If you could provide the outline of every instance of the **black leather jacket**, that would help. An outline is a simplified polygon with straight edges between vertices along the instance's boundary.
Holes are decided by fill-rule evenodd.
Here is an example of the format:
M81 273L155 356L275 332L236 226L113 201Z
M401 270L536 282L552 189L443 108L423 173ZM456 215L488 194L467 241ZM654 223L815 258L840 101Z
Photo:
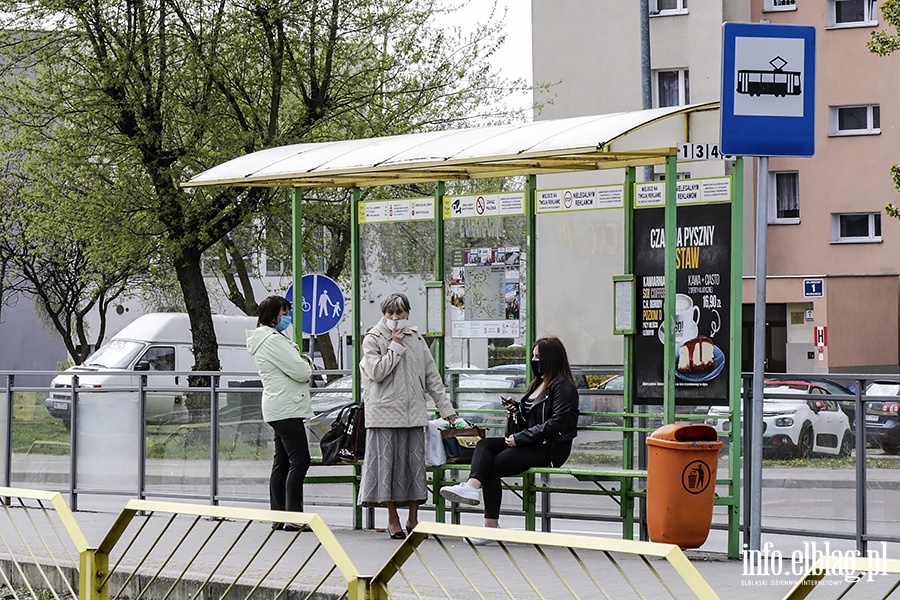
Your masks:
M566 441L574 439L577 434L578 410L578 394L576 388L567 379L559 379L551 384L533 403L530 410L524 414L525 424L515 428L520 430L513 434L517 446L552 443L558 441ZM520 400L520 406L524 405L525 397Z

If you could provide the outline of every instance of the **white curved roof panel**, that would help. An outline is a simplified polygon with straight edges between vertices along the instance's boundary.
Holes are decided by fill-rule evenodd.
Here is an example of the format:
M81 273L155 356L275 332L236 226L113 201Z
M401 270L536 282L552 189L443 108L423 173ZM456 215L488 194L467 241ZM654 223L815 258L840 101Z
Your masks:
M466 129L446 130L375 138L292 145L258 151L229 161L197 175L183 185L187 187L221 185L307 187L345 187L395 184L412 182L478 178L597 169L660 162L675 152L674 145L680 140L660 139L660 147L639 150L613 151L612 144L633 132L672 117L687 118L691 113L718 109L718 102L685 106Z

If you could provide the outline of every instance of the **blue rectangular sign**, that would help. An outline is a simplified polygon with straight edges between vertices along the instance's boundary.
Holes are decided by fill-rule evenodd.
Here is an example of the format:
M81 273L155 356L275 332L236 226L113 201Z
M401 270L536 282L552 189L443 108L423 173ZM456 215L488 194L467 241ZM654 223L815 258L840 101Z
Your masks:
M721 151L726 154L750 156L812 156L814 152L815 66L815 28L808 26L735 23L725 23L723 27L723 61L721 107Z
M824 297L824 287L822 279L804 279L804 297Z

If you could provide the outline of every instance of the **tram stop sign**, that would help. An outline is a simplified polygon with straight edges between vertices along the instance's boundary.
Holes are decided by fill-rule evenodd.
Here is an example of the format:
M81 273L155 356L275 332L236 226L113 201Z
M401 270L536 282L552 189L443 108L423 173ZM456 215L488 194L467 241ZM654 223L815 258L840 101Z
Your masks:
M721 100L721 152L725 154L752 156L812 156L814 152L815 66L815 28L810 26L742 23L724 23L723 28L723 62Z
M325 275L315 274L302 276L302 293L299 305L302 312L302 332L308 335L317 335L327 333L337 325L343 315L345 302L343 294L335 281ZM285 296L296 308L298 304L293 302L293 286L290 286Z

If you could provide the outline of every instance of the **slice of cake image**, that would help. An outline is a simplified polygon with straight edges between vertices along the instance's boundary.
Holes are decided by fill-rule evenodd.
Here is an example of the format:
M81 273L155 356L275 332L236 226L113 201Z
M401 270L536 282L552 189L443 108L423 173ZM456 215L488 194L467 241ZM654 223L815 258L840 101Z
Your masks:
M715 362L714 358L715 348L714 342L708 337L701 335L687 341L679 348L678 359L676 369L679 373L690 374L696 374L705 372L712 368Z

